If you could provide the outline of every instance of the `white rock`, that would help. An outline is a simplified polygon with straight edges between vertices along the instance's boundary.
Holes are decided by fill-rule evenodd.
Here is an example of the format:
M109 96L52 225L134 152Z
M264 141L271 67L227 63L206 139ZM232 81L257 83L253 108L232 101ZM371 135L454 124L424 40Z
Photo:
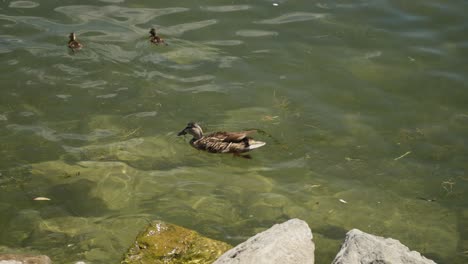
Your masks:
M26 264L30 263L37 264L52 264L52 263L49 257L44 255L30 255L10 254L0 254L0 264Z
M254 236L232 249L228 251L213 263L216 264L231 264L235 263L250 264L314 264L314 253L315 247L312 241L313 235L307 223L298 219L291 219L281 224L277 224L269 229Z
M415 251L410 251L409 248L394 239L381 237L365 233L357 229L353 229L348 232L340 251L335 258L332 264L356 264L379 263L406 264L435 264L435 262L424 257L419 253Z

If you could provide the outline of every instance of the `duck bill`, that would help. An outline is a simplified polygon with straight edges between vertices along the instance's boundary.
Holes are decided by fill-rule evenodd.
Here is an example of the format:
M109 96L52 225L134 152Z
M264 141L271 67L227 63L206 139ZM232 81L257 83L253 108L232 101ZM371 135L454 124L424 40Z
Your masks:
M185 130L185 129L181 131L176 135L179 136L186 135L187 133Z

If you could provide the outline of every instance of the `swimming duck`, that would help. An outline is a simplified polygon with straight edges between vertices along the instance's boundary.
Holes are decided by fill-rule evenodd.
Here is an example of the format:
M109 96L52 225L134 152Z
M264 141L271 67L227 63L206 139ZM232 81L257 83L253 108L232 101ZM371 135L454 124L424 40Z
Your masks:
M78 41L74 32L72 32L71 34L70 32L69 38L68 47L74 52L81 49L84 46L79 42Z
M164 39L157 35L156 30L153 28L152 27L149 33L151 34L150 39L151 43L158 45L161 44L165 44L166 46L168 45L164 40Z
M203 130L197 123L191 122L177 135L179 136L187 134L191 134L193 137L190 142L190 145L197 149L207 151L213 153L229 153L240 154L263 146L267 143L261 141L257 141L247 136L250 134L256 132L256 130L237 132L215 132L207 135L203 135ZM242 157L250 158L248 155Z

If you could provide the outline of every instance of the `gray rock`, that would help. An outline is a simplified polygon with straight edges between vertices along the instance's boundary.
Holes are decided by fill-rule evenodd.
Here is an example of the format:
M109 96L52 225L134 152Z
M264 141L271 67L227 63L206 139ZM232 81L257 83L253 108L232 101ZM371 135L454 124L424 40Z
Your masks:
M348 232L340 251L335 258L332 264L396 264L435 264L435 262L424 257L418 252L409 250L409 248L402 244L397 240L389 238L385 238L365 233L357 229L353 229Z
M0 264L50 264L52 263L49 257L44 255L28 255L8 254L0 254Z
M225 253L218 259L213 264L232 264L236 263L249 264L314 264L314 253L315 247L312 241L312 233L306 222L298 219L291 219L281 224L277 224L269 229L254 236Z

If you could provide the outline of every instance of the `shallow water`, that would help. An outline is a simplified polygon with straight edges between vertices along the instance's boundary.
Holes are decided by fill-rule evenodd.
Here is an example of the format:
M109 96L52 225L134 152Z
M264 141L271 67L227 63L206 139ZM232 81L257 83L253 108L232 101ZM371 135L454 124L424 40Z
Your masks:
M235 244L276 223L296 217L306 220L314 232L317 263L331 263L348 229L355 228L382 236L390 236L440 263L466 263L468 259L468 121L467 36L466 1L286 1L235 1L203 1L189 2L104 0L98 1L72 1L8 1L0 3L0 253L22 252L48 254L56 263L117 263L138 232L152 219L160 219L191 228L209 237ZM188 145L189 139L175 136L191 120L199 121L206 131L261 129L256 138L267 142L267 146L252 152L253 160L198 152ZM86 48L74 54L66 49L67 35L74 30ZM149 45L148 29L155 26L170 46ZM34 197L48 197L51 201L33 201Z

